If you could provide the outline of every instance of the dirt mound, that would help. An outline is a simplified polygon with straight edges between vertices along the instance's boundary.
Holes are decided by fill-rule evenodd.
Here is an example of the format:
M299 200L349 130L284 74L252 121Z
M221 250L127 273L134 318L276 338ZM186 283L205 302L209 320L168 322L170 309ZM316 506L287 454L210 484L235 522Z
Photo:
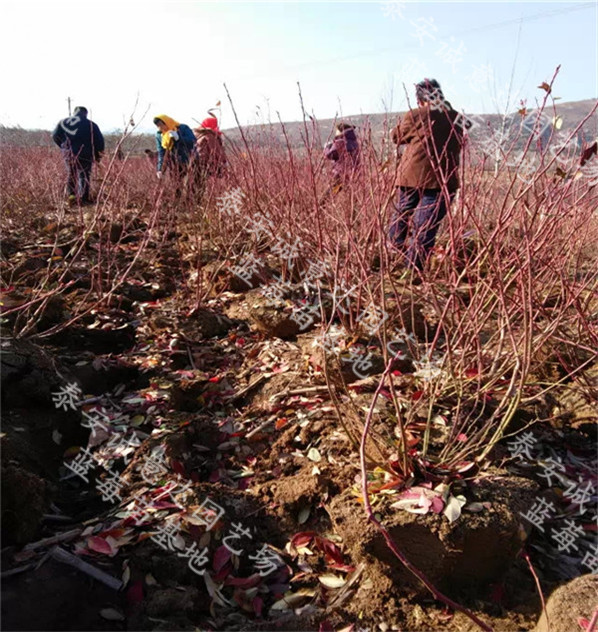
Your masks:
M589 622L592 618L593 614L598 608L598 575L587 574L579 577L560 587L551 594L546 603L546 611L542 613L534 632L569 632L580 629L579 618L584 618Z
M46 481L22 468L14 465L2 468L1 482L2 490L2 529L3 541L24 544L30 541L35 537L44 513L49 504L49 490Z
M463 513L457 521L450 524L444 516L432 513L420 515L390 508L379 510L385 526L393 539L409 560L441 589L453 594L462 587L480 585L500 577L514 560L522 545L517 508L523 506L533 498L536 487L525 479L512 480L510 485L504 485L504 479L487 480L480 488L472 487L477 499L492 498L490 507L478 513ZM348 490L331 501L330 513L335 529L342 537L355 559L360 560L375 558L388 567L387 572L398 583L419 589L422 584L393 556L382 535L374 525L368 523L363 510Z

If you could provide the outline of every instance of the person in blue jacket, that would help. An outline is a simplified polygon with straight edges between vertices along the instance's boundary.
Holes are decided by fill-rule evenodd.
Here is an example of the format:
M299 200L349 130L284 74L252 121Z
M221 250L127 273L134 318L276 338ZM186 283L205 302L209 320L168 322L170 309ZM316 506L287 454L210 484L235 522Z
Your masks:
M155 117L153 121L158 129L156 136L157 158L157 177L161 178L168 168L177 180L177 191L181 188L182 181L188 170L196 140L191 128L185 124L180 124L169 116L162 114Z
M88 110L84 107L80 106L75 108L73 115L60 121L57 125L52 135L53 141L61 148L68 171L67 192L70 203L77 201L82 204L91 204L90 191L90 186L92 166L94 161L99 162L105 147L104 138L97 124L88 119Z

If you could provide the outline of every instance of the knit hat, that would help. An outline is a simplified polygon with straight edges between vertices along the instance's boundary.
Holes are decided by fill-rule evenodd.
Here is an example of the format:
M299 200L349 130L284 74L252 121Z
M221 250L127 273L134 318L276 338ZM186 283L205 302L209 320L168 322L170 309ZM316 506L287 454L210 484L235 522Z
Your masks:
M203 128L212 130L219 134L221 133L218 126L218 122L217 118L212 116L207 118L202 121L201 126Z

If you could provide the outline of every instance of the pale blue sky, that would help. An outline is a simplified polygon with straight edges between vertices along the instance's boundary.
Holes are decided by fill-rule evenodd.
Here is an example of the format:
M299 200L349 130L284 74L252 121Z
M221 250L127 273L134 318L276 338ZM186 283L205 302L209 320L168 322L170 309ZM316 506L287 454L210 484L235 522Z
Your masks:
M296 86L301 83L306 109L320 118L406 108L404 82L412 100L413 84L425 76L438 78L454 107L471 112L495 112L506 108L509 82L514 71L510 111L522 97L532 104L544 94L535 86L551 78L557 65L562 67L553 92L565 102L598 97L597 2L290 2L119 1L39 2L2 2L4 28L0 46L5 91L0 107L0 123L50 129L66 112L66 96L90 109L95 120L106 130L124 125L139 95L136 120L147 110L142 129L152 129L151 117L164 112L185 123L202 118L217 101L222 100L222 127L234 126L234 119L221 83L226 82L242 123L260 122L279 113L284 120L297 120L301 115Z

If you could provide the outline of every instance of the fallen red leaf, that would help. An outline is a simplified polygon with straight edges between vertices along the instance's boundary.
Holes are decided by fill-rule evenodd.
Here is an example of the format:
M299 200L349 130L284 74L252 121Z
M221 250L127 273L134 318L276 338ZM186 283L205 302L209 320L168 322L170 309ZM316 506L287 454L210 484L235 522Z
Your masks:
M252 604L254 612L257 617L261 617L262 613L263 605L263 600L261 597L257 596L253 598Z
M291 545L295 547L303 547L308 545L317 534L314 532L299 532L292 537L291 541Z
M214 574L213 579L216 583L222 583L227 576L233 571L233 567L231 562L227 562L218 572Z
M327 621L322 621L320 624L319 628L319 632L334 632L334 629L332 625Z
M140 534L137 540L137 543L139 543L151 537L152 537L153 533L149 532L144 532Z
M381 388L379 391L380 395L389 400L392 398L391 394L389 390L385 388Z
M103 538L98 536L92 536L87 539L87 545L90 550L100 553L108 555L113 555L114 551L110 544Z
M213 569L217 572L223 568L227 562L229 562L231 558L231 552L225 545L221 545L214 553L213 562Z
M413 393L411 397L413 401L417 401L421 398L423 394L423 390L418 390Z
M282 418L277 419L275 423L275 429L278 430L285 426L287 424L288 420L286 417L282 417Z
M397 477L392 479L384 484L378 488L378 491L384 490L391 489L400 485L403 483L404 479L402 478Z
M245 609L245 592L238 588L236 588L233 593L233 599L238 606L244 609Z
M245 477L241 479L240 478L237 485L237 489L242 490L247 490L251 486L253 479L253 477Z
M171 460L171 467L174 472L184 477L186 477L185 469L183 464L179 461L173 460Z
M157 509L180 509L180 507L173 503L169 501L165 500L158 500L154 502L152 506Z
M121 537L127 533L127 529L121 528L114 528L108 530L102 531L100 535L104 537L110 536L116 539L117 539Z
M327 563L333 562L337 564L344 564L343 556L340 550L334 543L327 539L320 536L316 536L316 542L319 547L325 554L326 559Z
M134 604L141 603L144 597L143 592L143 583L140 579L131 584L126 594L126 599L129 604Z
M453 619L454 613L450 610L448 608L444 608L441 612L436 615L435 618L441 623L447 623Z

